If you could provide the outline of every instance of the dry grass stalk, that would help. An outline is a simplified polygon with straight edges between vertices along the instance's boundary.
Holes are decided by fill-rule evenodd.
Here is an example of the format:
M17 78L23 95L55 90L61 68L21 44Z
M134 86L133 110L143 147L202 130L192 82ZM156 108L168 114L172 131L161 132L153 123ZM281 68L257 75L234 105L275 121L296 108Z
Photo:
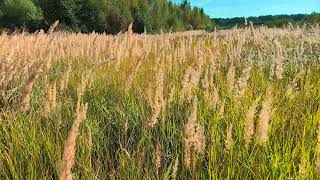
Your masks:
M112 169L109 175L109 179L112 180L116 180L116 175L117 173L115 169Z
M71 60L68 65L68 67L65 73L60 82L60 91L64 91L66 87L67 87L69 82L70 76L72 69L71 64Z
M20 100L20 107L22 111L25 111L29 109L30 103L30 97L33 86L38 77L39 77L40 72L39 70L30 75L30 76L27 80L24 86L23 85L22 94Z
M201 82L203 88L205 92L208 91L210 85L209 80L209 72L207 68L205 71L204 77Z
M219 112L219 116L222 120L224 118L225 104L225 102L221 102L220 105Z
M238 92L237 94L239 100L242 96L243 97L244 94L247 86L247 82L250 77L250 72L251 68L250 66L246 68L245 68L242 73L242 74L237 83L238 87Z
M152 104L151 105L153 110L153 114L151 119L149 125L151 128L154 128L158 121L158 118L161 112L161 110L165 107L166 103L166 102L163 95L164 85L164 78L163 65L160 65L160 67L157 74L157 88L156 88L154 100Z
M57 105L57 101L56 98L57 94L56 85L56 81L54 81L51 85L48 90L47 97L47 99L45 103L45 107L44 116L47 117L48 117L51 112L56 109Z
M316 161L315 163L316 167L316 171L319 176L320 174L320 124L318 124L317 139L317 143L315 151L316 155ZM320 120L320 109L319 107L316 115L316 119L318 123Z
M54 22L50 27L48 31L48 34L52 34L58 25L59 24L59 20L58 20Z
M185 141L184 153L185 155L185 166L189 169L192 157L191 155L192 149L192 148L198 153L202 153L205 149L206 144L206 140L204 128L199 125L197 121L197 98L194 98L193 102L193 106L185 128L185 136L186 134Z
M193 89L197 87L198 87L200 81L202 70L202 64L204 63L199 62L198 66L197 64L197 69L192 69L194 68L190 67L186 70L182 83L181 101L181 103L183 99L187 98L187 100L191 100L192 98Z
M81 123L86 119L86 115L88 107L88 104L82 104L81 102L79 107L77 107L76 118L69 133L64 147L62 159L60 163L60 171L59 176L61 180L72 180L73 176L71 170L74 164L75 153L76 149L76 140Z
M137 74L140 67L142 63L142 59L138 59L133 69L128 76L126 84L126 90L129 90L131 88L135 75Z
M161 153L160 148L161 148L159 144L157 144L156 149L156 154L155 152L156 156L156 164L157 172L161 166Z
M153 92L153 88L151 83L150 82L146 90L146 99L151 106L153 104L153 100L154 96L153 98L154 93Z
M232 131L233 125L231 124L227 129L227 131L225 141L225 152L226 154L230 152L232 148L233 139L232 136Z
M235 72L236 74L235 69L235 67L232 63L231 66L229 68L227 75L227 79L228 89L229 87L228 91L231 92L232 92L234 87L235 81L235 74L236 76Z
M298 165L299 170L298 175L299 173L299 178L302 179L304 179L307 171L307 162L308 164L306 157L305 158L304 154L302 154L300 160L299 167Z
M209 106L214 109L215 109L220 102L220 99L217 88L214 86L213 89L212 96L209 102Z
M77 101L76 114L76 118L69 132L67 139L65 143L62 159L59 165L59 176L61 180L71 180L73 176L72 175L71 170L73 166L76 148L76 140L81 123L86 119L86 115L88 107L88 105L86 102L85 106L81 101L86 87L87 79L89 78L89 74L88 74L84 77L83 75L81 82L78 87L77 90L78 97Z
M93 145L92 140L92 134L91 129L88 129L87 135L86 136L86 140L85 141L88 148L91 149L92 145Z
M77 87L77 91L78 97L82 98L82 96L83 96L88 85L88 82L91 76L91 72L87 72L87 74L83 75L82 74L81 81L80 85ZM79 100L78 103L80 102ZM79 107L78 105L77 107Z
M175 164L174 164L171 176L173 180L175 180L177 175L179 163L179 160L178 155L175 160Z
M56 122L56 128L59 129L60 129L60 128L62 124L62 118L61 113L57 113Z
M260 97L256 99L250 107L245 117L244 137L244 139L247 147L250 143L251 143L254 132L254 119L256 111L257 105L258 107L258 102L260 101Z
M173 102L176 88L175 87L174 85L173 85L168 96L168 105L169 105Z
M289 98L293 98L296 92L296 90L298 90L299 81L303 76L305 73L305 71L303 70L297 74L293 80L291 84L290 82L289 85L288 84L286 94Z
M274 59L275 63L275 67L276 65L275 70L275 74L277 79L282 79L283 77L284 70L283 63L283 57L277 57Z
M262 108L259 116L259 120L260 120L258 124L257 133L258 143L261 145L265 145L268 139L269 122L274 110L273 111L272 102L273 101L272 94L270 86L267 91L267 94L265 99L262 104Z
M187 95L186 94L190 93L188 92L191 91L191 88L189 83L191 75L192 75L192 70L193 70L191 67L187 69L184 75L182 82L182 86L181 99L185 99L183 98Z

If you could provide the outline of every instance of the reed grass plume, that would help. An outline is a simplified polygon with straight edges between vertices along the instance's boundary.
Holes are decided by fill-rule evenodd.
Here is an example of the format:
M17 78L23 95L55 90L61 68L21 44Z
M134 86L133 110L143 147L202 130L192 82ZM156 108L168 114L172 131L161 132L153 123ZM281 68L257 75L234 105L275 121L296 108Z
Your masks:
M318 123L317 128L317 143L315 148L316 158L315 164L316 172L319 176L320 174L320 122L319 124L320 120L320 106L317 111L316 118L317 123L318 121L317 125Z
M179 166L179 159L180 158L176 157L175 162L173 167L171 176L173 180L175 180L176 179Z
M206 145L206 141L205 132L204 128L198 124L197 119L197 113L198 99L195 97L193 100L191 112L189 116L188 120L185 126L185 151L184 149L185 155L185 165L186 167L190 167L190 165L192 157L192 151L192 147L196 152L201 153L205 150Z
M237 93L238 99L242 98L244 96L247 85L247 81L249 80L250 76L251 67L250 66L244 69L243 70L241 77L238 79L237 84Z
M155 160L156 164L155 162L157 170L158 171L161 167L161 152L160 148L161 148L159 144L159 142L156 146L155 157L156 155L156 162Z
M71 171L74 164L75 158L76 144L76 140L81 123L86 119L86 115L88 107L88 104L86 104L80 103L79 107L77 107L76 118L69 132L67 139L65 143L61 163L60 161L59 167L60 169L59 176L61 180L69 180L73 179L72 171Z
M304 155L303 153L300 159L300 162L298 167L299 169L299 178L303 179L306 178L307 169L307 165L308 161Z
M33 88L33 86L35 82L38 78L40 73L40 70L36 70L38 71L33 72L30 76L26 81L22 89L20 101L20 106L21 110L25 111L29 109L30 103L30 98L31 92Z
M274 111L273 104L272 90L271 87L268 87L264 101L262 103L262 107L261 111L259 115L259 121L257 131L257 135L258 143L261 145L265 145L268 140L268 134L270 122L272 116Z
M56 81L54 81L50 86L48 89L47 96L47 98L45 102L44 111L44 116L47 117L48 117L51 112L52 111L56 109L57 105L57 98Z
M71 60L68 64L67 70L66 71L64 75L61 79L60 84L60 91L64 91L66 87L67 87L69 82L70 76L72 69L72 65Z
M149 125L152 129L157 124L159 115L160 115L162 109L164 109L166 104L166 99L165 101L163 93L164 89L164 78L163 65L160 65L159 69L157 73L156 79L156 88L154 98L151 105L152 106L153 114L150 121Z
M254 101L248 110L245 117L244 132L244 139L247 147L251 143L252 141L252 140L254 132L254 118L257 110L258 102L260 101L260 97Z
M235 82L235 74L236 76L235 71L235 66L232 64L231 64L227 73L227 79L228 91L231 92L233 91Z
M227 128L225 140L225 153L229 153L231 151L233 142L232 131L233 126L231 123L231 126L230 124L228 128Z

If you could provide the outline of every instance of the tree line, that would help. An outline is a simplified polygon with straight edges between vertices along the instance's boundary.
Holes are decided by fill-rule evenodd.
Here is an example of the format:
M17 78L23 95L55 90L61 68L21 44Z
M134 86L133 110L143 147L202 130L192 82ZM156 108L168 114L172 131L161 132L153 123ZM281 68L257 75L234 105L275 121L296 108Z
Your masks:
M8 30L22 29L31 32L41 29L47 30L55 21L60 20L59 30L68 31L88 33L93 32L103 32L115 34L126 30L130 23L133 23L133 31L137 33L147 32L152 33L156 33L160 32L193 30L204 29L209 30L213 28L213 22L208 15L205 14L202 8L195 7L191 7L189 2L185 0L180 4L176 4L166 0L0 0L0 28Z
M215 18L211 19L215 22L216 27L219 29L228 29L232 28L236 26L239 28L242 28L246 26L246 21L248 26L249 22L251 22L255 25L259 26L264 25L270 27L283 27L284 25L288 25L288 23L292 23L293 25L297 25L301 26L306 23L313 24L320 23L320 13L318 13L314 12L314 13L308 15L308 14L285 15L272 15L264 16L252 17L248 17L246 20L244 17L226 18Z

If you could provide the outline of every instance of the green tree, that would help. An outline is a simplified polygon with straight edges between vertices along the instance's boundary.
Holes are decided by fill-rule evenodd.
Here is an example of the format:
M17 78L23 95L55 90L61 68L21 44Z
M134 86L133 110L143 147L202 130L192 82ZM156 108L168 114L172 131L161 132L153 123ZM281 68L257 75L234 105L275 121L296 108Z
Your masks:
M133 23L133 32L142 33L146 28L147 32L156 33L162 29L165 33L171 30L178 31L197 29L208 29L212 28L212 20L204 13L202 9L196 7L191 8L189 1L185 0L179 5L167 0L0 0L0 26L12 29L19 27L24 27L31 31L39 29L48 29L55 21L59 20L61 22L57 29L71 31L80 31L86 33L94 31L101 32L105 32L115 34L121 31L126 31L130 23Z
M126 4L125 1L116 1L112 2L109 2L108 6L106 20L107 18L106 32L109 33L115 34L121 31L126 31L129 25L129 24L133 22L133 19L129 7L124 4Z
M2 0L0 4L0 20L1 26L8 28L14 29L15 28L25 28L32 31L33 30L40 27L41 22L43 18L43 16L42 12L40 8L36 6L32 0Z
M45 23L48 27L56 21L58 20L60 21L60 25L59 27L64 29L67 30L78 30L78 25L79 21L76 16L77 5L75 0L39 0L39 3L44 12L45 19Z
M106 27L106 16L107 8L106 1L104 0L79 0L77 3L77 10L75 14L76 16L79 21L79 29L83 32L87 33L95 31L100 33L105 31Z
M133 3L131 8L131 12L133 20L133 31L137 33L142 33L146 30L149 32L152 28L152 19L150 9L148 8L148 4L145 3L147 2L139 1L139 3Z

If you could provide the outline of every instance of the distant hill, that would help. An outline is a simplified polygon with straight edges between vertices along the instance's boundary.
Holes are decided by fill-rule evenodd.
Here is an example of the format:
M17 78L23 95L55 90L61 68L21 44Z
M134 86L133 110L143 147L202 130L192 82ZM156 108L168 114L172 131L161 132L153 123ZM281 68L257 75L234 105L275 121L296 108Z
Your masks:
M253 17L248 17L247 20L248 25L250 21L255 25L264 25L270 27L281 27L290 23L299 25L303 25L305 23L320 23L320 13L314 13L310 14L306 14L284 15L272 15ZM228 29L232 28L236 26L239 28L241 28L245 27L245 18L243 17L238 17L234 18L214 18L212 19L218 29Z

